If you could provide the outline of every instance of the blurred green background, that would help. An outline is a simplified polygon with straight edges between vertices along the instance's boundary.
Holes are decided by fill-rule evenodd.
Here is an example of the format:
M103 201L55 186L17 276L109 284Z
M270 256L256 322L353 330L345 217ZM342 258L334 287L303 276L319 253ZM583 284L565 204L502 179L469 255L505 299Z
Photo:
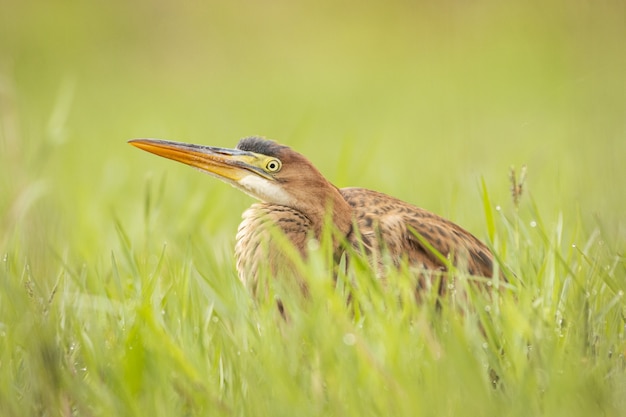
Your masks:
M624 415L624 315L623 298L626 245L626 8L624 0L497 0L389 1L188 1L0 0L0 415L208 415L291 415L298 406L305 415L541 415ZM452 219L487 241L489 224L496 229L494 249L525 283L493 310L501 337L484 344L485 328L443 310L394 305L397 293L381 291L362 319L352 316L340 291L315 282L324 291L308 309L295 310L289 326L276 325L274 304L254 306L237 280L231 251L240 214L251 202L250 197L188 167L140 151L125 143L130 138L151 137L229 147L248 135L262 135L290 145L307 155L336 186L361 186L383 191ZM511 202L509 168L526 165L529 173L519 209ZM491 223L480 193L483 178L493 205L502 208ZM486 370L499 363L504 389L493 390ZM491 305L478 303L476 310L490 316Z
M569 224L580 224L586 233L600 225L611 242L621 245L625 237L626 175L626 9L624 1L395 1L380 2L314 1L210 2L191 1L0 1L0 228L2 246L37 263L50 249L89 261L106 258L117 241L113 219L118 217L132 237L145 230L146 206L158 208L150 219L163 234L153 238L176 245L180 236L204 234L215 248L229 252L241 211L250 204L250 198L188 168L138 151L125 143L130 138L151 137L233 147L241 136L262 135L289 144L305 154L338 186L362 186L383 191L447 216L485 238L479 183L483 176L495 204L510 207L508 167L528 164L527 187L548 222L555 222L561 212Z

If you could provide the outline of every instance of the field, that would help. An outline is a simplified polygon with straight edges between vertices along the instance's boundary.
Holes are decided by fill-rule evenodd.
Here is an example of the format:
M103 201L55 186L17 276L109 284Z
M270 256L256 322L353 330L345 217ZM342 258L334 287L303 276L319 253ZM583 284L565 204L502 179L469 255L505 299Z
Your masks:
M561 1L321 2L175 2L171 1L49 2L0 0L0 416L404 416L625 416L626 407L626 7L624 1ZM300 267L310 282L311 297L304 302L287 286L275 285L272 293L286 302L290 321L281 320L272 298L255 301L237 278L233 256L234 237L241 214L253 201L250 197L188 167L137 150L126 143L131 138L152 137L226 147L251 134L273 138L302 152L338 187L360 186L388 193L458 222L489 245L515 278L492 298L471 291L469 302L451 298L438 307L431 293L422 305L411 302L410 276L397 272L383 285L364 267L334 281L323 249ZM521 195L512 196L510 185L524 177ZM457 284L464 289L467 277L459 275Z

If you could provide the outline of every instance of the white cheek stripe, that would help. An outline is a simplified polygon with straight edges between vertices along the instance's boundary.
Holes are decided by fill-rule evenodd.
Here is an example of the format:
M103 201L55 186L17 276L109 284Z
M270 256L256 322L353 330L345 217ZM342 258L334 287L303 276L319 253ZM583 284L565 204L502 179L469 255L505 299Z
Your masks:
M279 185L269 180L264 179L251 174L245 176L238 181L239 186L243 188L250 195L265 202L283 205L289 205L290 201L292 200L289 194L284 191Z

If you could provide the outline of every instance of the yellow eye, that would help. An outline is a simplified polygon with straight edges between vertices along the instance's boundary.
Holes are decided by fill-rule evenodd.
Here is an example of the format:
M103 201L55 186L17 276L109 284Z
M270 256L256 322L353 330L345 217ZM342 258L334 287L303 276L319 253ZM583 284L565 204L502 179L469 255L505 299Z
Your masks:
M271 173L277 172L281 169L282 165L282 163L277 159L270 159L266 164L266 170L269 172L273 172Z

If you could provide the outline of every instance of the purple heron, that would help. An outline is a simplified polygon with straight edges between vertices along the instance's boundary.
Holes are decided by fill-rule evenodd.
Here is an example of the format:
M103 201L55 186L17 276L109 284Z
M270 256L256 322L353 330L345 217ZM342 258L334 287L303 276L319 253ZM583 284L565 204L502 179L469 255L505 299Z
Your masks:
M306 157L288 147L259 137L249 137L241 140L235 149L229 149L153 139L133 139L130 144L148 152L192 166L238 188L260 201L245 211L236 238L237 273L244 282L256 288L255 272L262 265L279 263L283 259L279 249L266 245L270 236L265 229L269 223L283 232L302 256L306 258L309 239L320 238L329 215L339 239L333 239L334 251L343 252L349 246L363 249L373 262L380 262L383 252L397 265L404 262L423 271L445 271L451 263L462 267L471 275L492 277L493 257L486 245L460 226L433 213L390 196L363 188L337 188L322 175Z

